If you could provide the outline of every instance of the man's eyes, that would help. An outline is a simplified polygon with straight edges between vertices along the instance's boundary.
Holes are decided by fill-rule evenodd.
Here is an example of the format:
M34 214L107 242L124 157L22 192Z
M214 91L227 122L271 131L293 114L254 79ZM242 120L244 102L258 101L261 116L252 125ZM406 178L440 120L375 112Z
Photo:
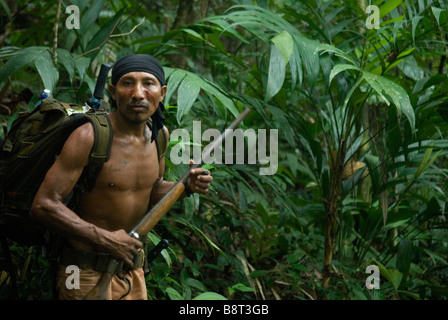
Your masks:
M123 85L126 86L134 86L135 84L135 82L131 81L123 81ZM153 81L145 81L141 84L143 84L143 86L151 86L155 84Z

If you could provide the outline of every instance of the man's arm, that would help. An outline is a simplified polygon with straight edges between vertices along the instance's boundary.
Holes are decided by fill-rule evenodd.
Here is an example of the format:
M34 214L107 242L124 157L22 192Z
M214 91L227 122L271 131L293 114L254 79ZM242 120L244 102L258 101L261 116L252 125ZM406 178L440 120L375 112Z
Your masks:
M31 216L37 219L47 227L65 236L69 239L83 242L95 247L99 250L108 252L113 256L119 259L124 260L126 264L132 265L132 260L137 251L141 246L141 242L129 236L124 230L110 231L100 228L82 219L74 212L64 205L63 201L69 194L77 182L88 162L90 151L93 145L94 135L92 124L88 123L76 129L67 140L58 158L48 172L35 197L31 210Z
M206 194L208 191L213 178L210 173L210 172L201 168L191 169L190 176L187 183L190 189L193 193L197 193ZM160 159L159 170L159 175L157 180L153 187L150 201L151 205L155 205L174 185L176 182L167 181L163 180L163 177L165 169L165 156ZM169 141L169 133L167 128L163 127L166 133L166 140L167 146ZM178 199L180 200L186 196L185 191L182 196ZM194 164L193 160L190 160L190 166ZM207 175L203 175L203 171L207 171Z

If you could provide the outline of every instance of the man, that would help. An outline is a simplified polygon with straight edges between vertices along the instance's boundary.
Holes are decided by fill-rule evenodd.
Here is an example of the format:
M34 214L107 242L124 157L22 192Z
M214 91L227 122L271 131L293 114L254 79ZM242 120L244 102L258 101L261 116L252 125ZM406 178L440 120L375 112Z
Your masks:
M46 176L34 200L31 214L50 228L65 236L70 247L63 250L57 276L57 290L59 299L81 299L94 287L102 273L101 267L105 265L104 258L107 254L124 262L124 268L114 276L109 289L108 299L147 299L145 280L142 265L142 243L128 234L146 212L148 208L162 198L175 183L163 180L165 163L163 157L159 163L155 139L157 128L163 127L162 102L167 91L163 69L159 61L148 55L129 55L117 61L112 71L112 83L109 88L116 109L108 114L113 132L113 139L110 158L104 165L92 190L83 194L81 200L80 212L74 213L63 202L75 185L88 161L89 154L94 142L93 126L87 123L76 129L67 140L60 155ZM206 194L213 179L210 174L203 175L204 168L192 169L187 185L192 192ZM76 265L80 270L80 289L69 289L66 285L66 278L72 274L66 272L67 265ZM152 131L147 125L148 118L152 119Z

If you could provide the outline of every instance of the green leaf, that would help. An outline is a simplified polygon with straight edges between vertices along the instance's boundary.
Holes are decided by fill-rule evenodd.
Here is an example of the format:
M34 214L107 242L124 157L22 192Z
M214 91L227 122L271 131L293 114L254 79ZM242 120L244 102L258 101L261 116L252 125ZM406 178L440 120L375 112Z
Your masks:
M437 253L431 251L427 249L423 249L424 252L429 255L429 256L432 260L435 266L437 263L436 261L440 262L443 266L448 266L448 262L446 259L446 257L443 257Z
M301 56L303 63L308 74L308 78L311 85L313 87L317 80L320 69L319 57L318 53L326 47L316 41L308 39L304 37L296 37L295 43Z
M404 238L400 240L400 242L398 246L397 259L396 266L399 271L403 274L403 279L406 279L407 275L408 275L413 255L413 245L411 240Z
M390 276L389 280L392 284L395 291L397 291L401 282L403 278L403 275L399 270L395 269L389 269L389 272Z
M70 79L70 81L72 84L75 76L75 62L73 57L69 51L64 49L58 48L57 50L58 58L58 62L64 67L68 74Z
M355 59L345 52L331 45L326 44L322 44L318 43L317 46L318 50L321 51L323 52L321 53L332 53L341 58L349 62L353 65L355 65L358 63Z
M399 270L395 269L388 269L383 265L377 261L376 262L376 263L381 274L385 278L391 283L395 291L397 291L402 279L402 274Z
M433 14L436 20L438 25L440 26L440 19L441 13L445 11L445 10L439 8L433 7L431 7Z
M236 117L239 115L239 112L235 105L235 104L232 99L229 98L227 94L225 94L223 90L216 85L217 84L212 83L206 79L201 79L202 81L201 86L203 90L214 97L220 101L225 108L227 110L232 113L233 116Z
M8 5L6 4L4 0L0 0L0 4L3 9L4 12L10 21L14 20L13 19L12 14L11 16L11 12Z
M85 50L86 54L88 52L87 56L93 59L98 53L117 25L123 13L123 10L120 10L117 14L98 31L89 42Z
M179 83L183 83L186 78L192 83L192 86L197 86L205 92L210 95L214 97L223 104L222 105L236 117L240 114L234 103L232 99L229 98L227 94L215 84L193 73L184 70L165 67L164 69L171 74L169 78L169 84L165 98L167 102L171 97ZM179 96L180 93L178 92L178 101L183 98ZM193 95L190 91L189 95L192 96ZM181 114L184 115L185 111Z
M380 18L382 18L392 11L394 9L400 5L403 1L401 0L386 0L384 4L383 5L379 7L380 13Z
M269 110L272 114L275 121L277 121L279 126L278 126L284 133L284 135L290 146L294 147L295 145L294 137L295 135L294 130L289 121L288 120L287 115L285 112L278 108L273 106L269 106ZM293 122L294 124L294 120L292 120Z
M302 264L292 264L291 267L293 269L304 272L309 272L309 270L307 266Z
M254 292L255 290L251 287L245 285L241 283L238 283L228 288L230 295L234 294L236 291L249 292Z
M12 56L0 69L0 83L4 81L4 80L22 67L29 64L34 62L35 59L41 55L44 51L49 49L46 47L30 47L19 50L16 55Z
M272 41L275 45L281 54L285 62L287 65L293 52L294 46L293 38L292 37L288 32L284 30L275 36L272 40Z
M243 43L248 44L250 43L246 38L239 33L236 29L220 16L211 16L213 17L208 17L200 21L201 22L208 22L217 25L222 30L220 34L224 34L228 33L232 35L236 38L243 42Z
M375 195L379 194L381 183L380 179L379 166L379 159L377 156L369 154L365 154L365 158L372 184L372 194Z
M48 89L53 93L59 78L59 73L54 64L52 56L48 50L42 52L42 54L37 57L34 61L35 66L43 82L44 88Z
M181 294L174 289L175 288L169 287L164 291L169 295L169 296L171 300L184 300L184 299Z
M406 117L407 117L413 131L415 130L415 114L408 95L406 91L403 88L393 81L379 75L364 71L363 74L364 79L368 82L371 87L375 90L386 103L387 105L391 105L390 104L389 100L383 95L386 94L390 97L397 108L400 112L404 113Z
M183 115L187 114L190 110L197 98L201 89L200 84L197 77L191 75L187 75L183 80L179 87L178 91L177 104L178 107L177 112L177 119L178 123L180 123Z
M335 76L341 72L348 70L354 70L361 71L361 70L358 66L347 64L339 64L335 65L330 73L329 80L330 85Z
M410 220L410 218L402 218L404 219L397 220L387 224L387 225L384 226L384 229L387 230L396 228L404 224Z
M425 74L425 73L424 69L419 66L414 56L409 56L404 59L397 62L399 62L398 67L403 73L403 74L412 79L416 81L422 80L424 78Z
M77 71L79 75L81 82L82 83L86 74L87 69L90 64L90 59L86 57L82 57L75 59L75 68Z
M250 276L254 278L263 276L268 272L265 270L254 270L256 271L252 271L250 274Z
M171 257L167 251L167 249L163 249L161 252L161 254L169 267L171 267L172 263ZM153 243L155 247L161 240L158 236L151 232L150 231L147 235L147 239L148 237L152 243Z
M95 0L89 5L89 9L86 12L82 13L82 15L80 23L80 28L81 34L86 31L90 29L91 25L95 23L95 22L98 18L101 11L104 5L105 1L106 0Z
M212 292L205 292L200 294L191 300L228 300L228 299L220 294Z
M199 40L204 41L203 37L197 32L195 30L188 28L181 28L180 30L188 34L189 34L195 38L198 38Z
M285 72L286 66L285 61L282 55L275 45L271 45L271 53L270 57L268 78L265 99L265 103L270 99L277 94L283 85L285 77Z
M413 16L412 23L412 37L414 42L415 40L415 33L417 29L418 23L419 23L422 18L423 20L423 16L415 16L414 18Z
M202 291L206 291L206 286L205 288L204 284L197 280L192 278L188 278L183 282L184 286L194 288Z
M7 121L7 131L8 133L13 123L19 116L19 112L16 112L14 113L10 116L9 117Z
M171 97L182 81L186 75L185 71L174 69L168 68L164 68L165 70L171 73L168 78L167 81L167 92L164 100L166 104L169 104Z
M414 293L413 293L409 291L398 290L397 292L402 294L406 295L415 300L422 300L420 296L418 294Z
M221 254L225 255L225 254L209 237L200 229L194 225L182 219L178 222L180 222L184 224L199 235L200 235L202 239L206 241L210 246L211 248L215 249L221 253Z
M412 177L408 182L406 189L406 190L409 189L416 179L418 179L433 163L438 157L442 150L437 151L431 158L433 151L432 145L433 147L433 143L430 144L431 147L426 148L423 158L420 163L415 173Z

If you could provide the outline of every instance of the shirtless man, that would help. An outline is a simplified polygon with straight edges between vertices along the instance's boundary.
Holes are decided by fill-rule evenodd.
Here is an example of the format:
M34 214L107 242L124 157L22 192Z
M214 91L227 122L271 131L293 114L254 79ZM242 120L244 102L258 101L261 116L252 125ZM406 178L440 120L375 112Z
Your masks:
M147 299L147 295L141 256L142 243L128 234L146 212L148 208L162 198L175 183L162 180L165 166L164 157L159 163L157 149L153 137L155 133L145 124L150 117L161 126L160 115L163 108L162 101L167 91L163 69L156 59L148 55L129 55L117 61L112 71L112 84L108 87L117 108L108 114L113 130L113 139L110 158L104 165L92 190L82 195L81 205L82 213L77 214L64 205L63 201L74 187L88 161L89 154L94 142L93 128L90 123L84 124L73 132L66 142L59 157L47 174L34 200L31 215L66 238L69 245L62 252L57 279L58 299L81 299L94 287L102 273L101 267L106 264L103 259L109 255L124 262L124 268L114 276L109 289L109 299ZM205 169L192 169L188 185L191 191L204 194L208 191L212 179L211 175L201 175ZM75 265L81 269L79 289L67 289L65 281L70 274L65 272L68 265Z

